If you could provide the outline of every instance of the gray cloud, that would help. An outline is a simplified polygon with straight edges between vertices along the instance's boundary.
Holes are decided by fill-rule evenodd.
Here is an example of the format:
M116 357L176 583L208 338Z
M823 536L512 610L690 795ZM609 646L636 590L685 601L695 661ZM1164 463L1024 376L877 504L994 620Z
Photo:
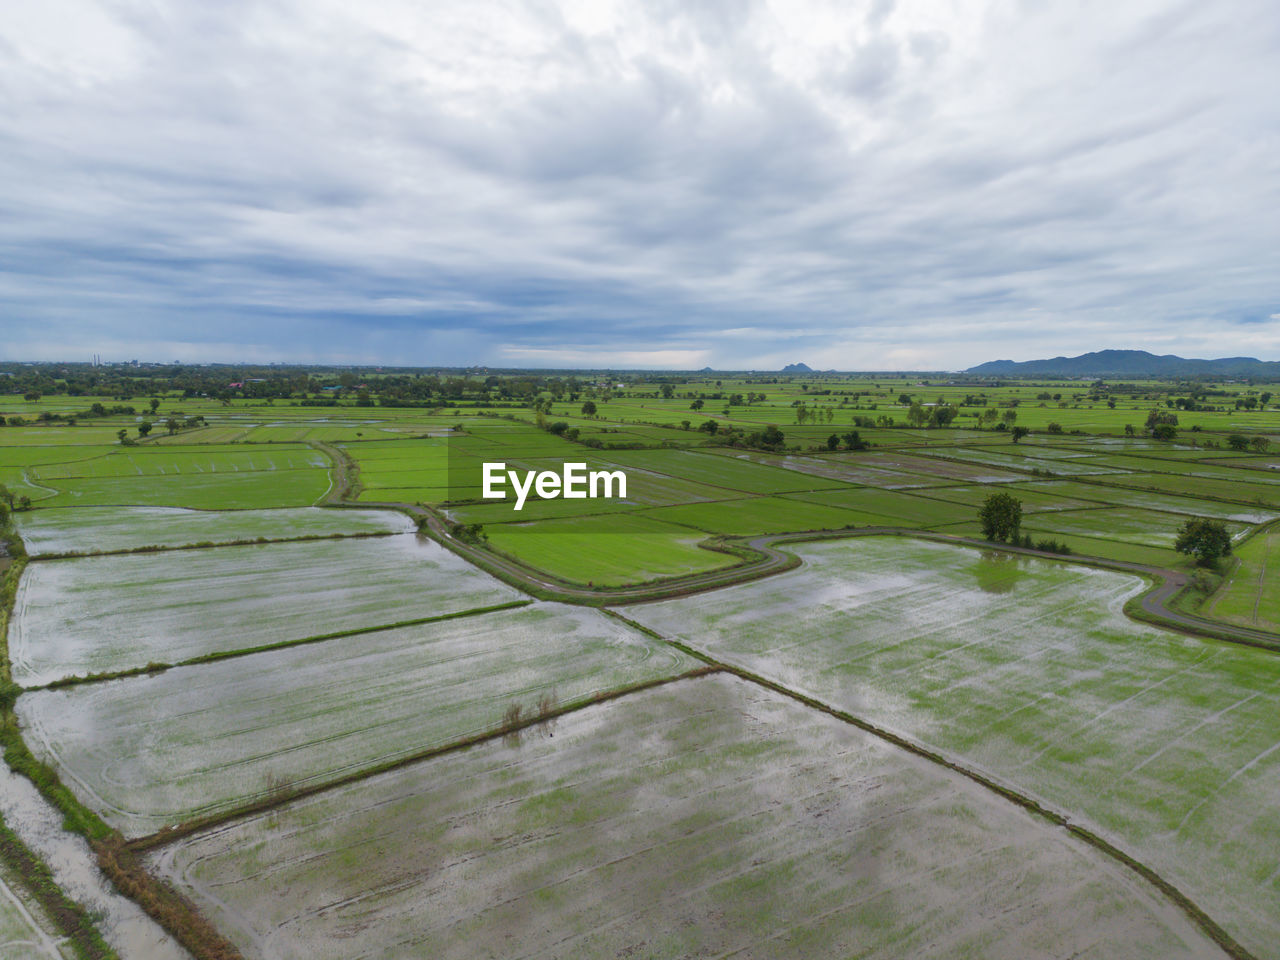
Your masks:
M427 363L614 362L766 367L796 359L836 367L959 366L999 356L1028 357L1158 343L1169 352L1279 356L1280 142L1273 105L1280 12L1264 2L1087 4L1059 10L996 1L952 14L925 0L851 5L509 3L345 5L294 0L209 5L61 0L11 18L0 59L0 296L11 358L66 350L185 353L181 359L390 359Z

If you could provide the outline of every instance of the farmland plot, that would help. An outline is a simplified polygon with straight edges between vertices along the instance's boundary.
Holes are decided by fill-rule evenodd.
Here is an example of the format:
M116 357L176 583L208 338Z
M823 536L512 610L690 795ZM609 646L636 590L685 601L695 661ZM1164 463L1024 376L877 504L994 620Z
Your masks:
M178 547L201 543L224 543L261 538L271 540L320 536L411 532L413 523L399 512L382 510L328 509L310 507L271 510L205 511L160 507L87 507L74 509L51 509L19 514L14 517L28 553L33 556L75 552L110 552L152 547Z
M271 960L365 958L575 957L804 956L1025 958L1030 956L1211 958L1221 954L1147 886L1064 833L967 781L793 701L725 676L680 682L572 714L558 721L552 738L490 744L408 767L188 838L150 855L153 868L188 892L248 955Z
M38 905L25 895L20 881L0 865L0 955L9 960L62 960L76 956L69 944L58 945L62 936Z
M435 544L407 534L373 539L284 543L42 561L28 565L19 585L9 641L14 680L28 686L47 683L64 676L140 667L154 661L171 663L214 652L257 647L317 635L448 614L518 599L523 596Z
M612 515L545 520L522 524L512 523L495 524L488 528L490 546L528 564L569 581L604 585L627 584L699 572L740 562L738 557L701 548L697 545L707 537L699 531L643 516Z
M120 477L71 478L38 481L45 490L39 506L96 506L111 505L176 506L203 509L250 509L313 505L330 490L330 471L316 467L307 469L271 470Z
M1248 626L1280 631L1280 530L1272 528L1261 532L1238 549L1238 563L1202 612L1209 615Z
M1073 481L1031 481L1010 488L1008 492L1021 499L1029 491L1037 491L1110 505L1146 508L1162 512L1214 518L1254 524L1280 519L1279 512L1196 498L1139 491Z
M1029 522L1038 529L1052 532L1109 539L1149 546L1172 548L1179 529L1186 521L1185 517L1174 514L1116 508L1104 508L1057 512L1049 515L1039 515ZM1239 539L1250 528L1241 524L1227 521L1224 525L1234 539Z
M283 784L303 787L499 727L512 702L533 714L542 695L562 705L639 682L675 675L699 665L698 661L595 610L552 603L382 631L171 670L159 675L24 694L18 708L33 750L59 767L63 777L107 820L130 834L146 833L173 822L263 796Z
M1280 937L1280 741L1280 657L1262 650L1185 637L1130 622L1120 612L1125 601L1143 587L1139 578L1049 561L1021 559L948 545L865 539L803 546L804 568L770 579L701 596L629 608L628 615L661 632L933 746L1087 822L1177 885L1247 946L1270 957Z

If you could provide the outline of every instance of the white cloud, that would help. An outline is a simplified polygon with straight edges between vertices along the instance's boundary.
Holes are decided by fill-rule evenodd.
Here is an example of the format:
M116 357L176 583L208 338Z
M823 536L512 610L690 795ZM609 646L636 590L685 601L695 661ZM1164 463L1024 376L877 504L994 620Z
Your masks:
M1280 143L1270 91L1280 86L1280 9L1261 0L1190 6L1163 0L1059 6L995 1L663 3L376 0L355 6L330 0L240 0L219 5L60 0L16 11L0 44L0 205L0 309L17 321L3 348L13 357L52 343L113 331L162 352L179 340L203 350L191 316L221 327L219 351L258 348L302 356L387 349L390 359L462 363L612 354L736 368L782 356L824 366L905 364L936 367L1161 342L1173 353L1230 343L1277 350L1259 328L1280 297Z

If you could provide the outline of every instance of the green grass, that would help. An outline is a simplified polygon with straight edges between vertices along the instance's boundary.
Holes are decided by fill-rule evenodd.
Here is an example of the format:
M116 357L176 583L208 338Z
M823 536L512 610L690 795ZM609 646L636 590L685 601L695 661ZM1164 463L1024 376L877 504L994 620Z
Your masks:
M291 470L164 476L70 479L39 482L58 492L39 501L40 507L89 506L168 506L201 509L244 509L306 506L318 502L330 488L329 470L311 468Z
M1280 529L1273 527L1251 538L1236 550L1238 561L1213 597L1206 603L1201 613L1235 623L1280 632Z
M873 525L885 523L885 517L780 496L770 497L754 497L721 502L664 507L646 511L643 516L680 524L708 533L738 536L795 531L841 528L850 525Z
M599 585L619 585L709 570L739 562L734 556L700 548L696 545L706 537L701 532L659 520L651 516L611 515L599 517L585 517L498 524L486 527L490 546L529 565L569 581Z
M976 507L933 499L926 495L933 491L921 491L921 495L870 488L849 489L789 495L787 499L801 500L823 505L848 509L863 514L870 514L880 518L878 524L912 527L925 527L973 519L976 515Z

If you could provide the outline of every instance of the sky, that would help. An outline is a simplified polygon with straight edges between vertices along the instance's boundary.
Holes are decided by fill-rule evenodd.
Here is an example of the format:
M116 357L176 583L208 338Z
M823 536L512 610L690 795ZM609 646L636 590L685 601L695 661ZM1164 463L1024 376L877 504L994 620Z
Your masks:
M955 370L996 358L1024 360L1120 347L1197 357L1280 357L1280 6L1272 0L1077 0L873 0L869 2L365 0L44 0L9 5L0 24L0 358L302 363L767 370L802 361L815 368Z

